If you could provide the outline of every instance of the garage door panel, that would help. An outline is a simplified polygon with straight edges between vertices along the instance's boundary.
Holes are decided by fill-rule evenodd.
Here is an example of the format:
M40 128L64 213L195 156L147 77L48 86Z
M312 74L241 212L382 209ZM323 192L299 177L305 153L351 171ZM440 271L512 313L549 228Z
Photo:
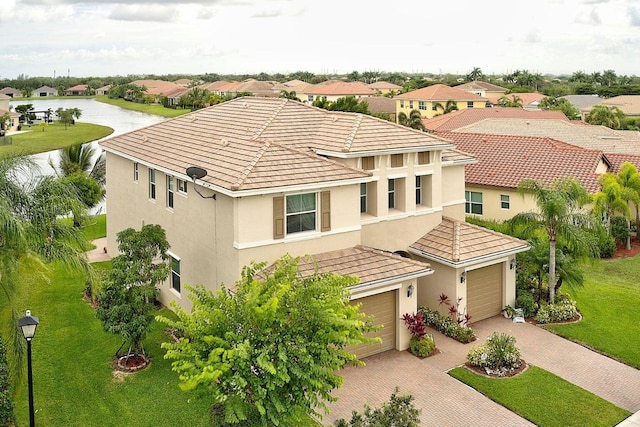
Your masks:
M359 359L368 356L395 348L397 315L396 312L396 291L391 291L352 301L355 304L361 304L360 311L364 313L368 316L373 316L373 325L383 325L380 331L367 333L367 337L380 337L383 342L370 345L361 344L357 346L351 347L348 350L354 353Z
M471 322L482 320L498 314L502 311L502 281L502 263L490 266L468 272L466 281L467 287L467 313L472 316Z

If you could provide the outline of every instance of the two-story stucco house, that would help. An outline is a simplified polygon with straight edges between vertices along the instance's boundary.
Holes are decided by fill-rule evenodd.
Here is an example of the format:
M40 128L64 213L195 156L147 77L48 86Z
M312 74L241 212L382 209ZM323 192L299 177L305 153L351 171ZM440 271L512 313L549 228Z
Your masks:
M458 110L470 108L485 108L488 102L487 98L467 91L441 84L436 84L399 95L393 98L396 100L396 115L402 112L409 116L412 110L418 110L422 118L427 119L442 114L445 107L448 101L454 101Z
M144 224L160 224L166 231L170 246L172 277L161 287L160 298L166 304L173 301L188 309L191 305L184 284L201 284L214 291L223 283L230 287L240 276L242 267L253 261L273 262L287 252L294 256L311 255L321 270L359 277L359 283L351 287L351 300L383 327L379 333L383 343L356 349L360 357L391 349L406 350L410 336L400 317L424 304L436 308L438 295L445 292L451 299L462 298L462 306L476 321L497 314L515 299L514 255L529 248L525 242L464 223L464 168L477 160L455 149L450 141L366 115L323 110L295 101L280 98L242 97L101 142L107 158L108 248L114 256L117 252L116 233L128 227L139 229Z

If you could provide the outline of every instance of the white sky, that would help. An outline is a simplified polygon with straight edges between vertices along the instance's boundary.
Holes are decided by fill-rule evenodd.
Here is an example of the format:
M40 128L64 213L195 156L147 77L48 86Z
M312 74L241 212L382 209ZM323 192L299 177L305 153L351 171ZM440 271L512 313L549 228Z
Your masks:
M640 75L640 3L636 0L409 0L394 2L364 0L2 0L0 6L0 78L15 78L21 74L28 76L109 76L135 74L240 74L309 71L316 74L331 72L346 73L354 71L457 73L465 74L477 66L486 74L513 72L518 69L541 73L570 74L576 71L592 72L612 69L619 75Z

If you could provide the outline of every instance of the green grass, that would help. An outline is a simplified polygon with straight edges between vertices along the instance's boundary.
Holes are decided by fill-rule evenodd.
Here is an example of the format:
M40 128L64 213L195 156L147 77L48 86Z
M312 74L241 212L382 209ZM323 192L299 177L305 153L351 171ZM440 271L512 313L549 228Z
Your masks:
M640 284L637 279L640 275L640 255L630 258L602 261L586 267L585 275L586 279L584 286L570 292L577 302L578 307L583 316L583 320L577 323L562 325L548 325L546 328L566 338L580 343L636 368L640 368L640 346L636 345L637 338L640 334L640 323L637 318L638 307L640 306Z
M28 132L12 135L11 134L12 144L8 145L0 145L0 156L4 156L14 154L22 154L29 155L58 149L74 145L93 141L109 135L114 132L112 128L105 126L87 123L78 122L74 125L67 126L67 130L61 122L55 122L47 125L43 128L38 125L34 125L30 128L24 125L22 130L28 130Z
M90 241L107 236L106 235L106 214L101 214L92 219L87 220L88 225L84 226L82 230L85 239Z
M191 109L167 108L158 104L144 104L131 102L120 99L112 99L105 95L95 97L96 100L123 108L170 118L179 116L191 112Z
M479 391L488 397L539 426L561 426L565 427L574 426L588 426L592 427L603 426L609 427L618 423L629 416L630 412L617 407L609 402L542 369L531 365L527 371L515 377L499 379L485 377L471 372L465 368L460 367L449 371L450 375Z

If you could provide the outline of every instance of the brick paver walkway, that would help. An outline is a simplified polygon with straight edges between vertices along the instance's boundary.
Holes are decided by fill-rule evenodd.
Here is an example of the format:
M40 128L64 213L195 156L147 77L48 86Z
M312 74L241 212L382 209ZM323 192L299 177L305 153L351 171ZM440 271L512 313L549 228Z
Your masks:
M447 375L447 371L464 363L468 349L475 344L461 344L434 331L430 330L434 335L440 354L421 360L406 352L391 351L365 359L366 366L362 368L347 367L341 373L345 378L344 386L333 393L339 400L329 406L331 413L322 420L323 425L329 426L336 420L342 418L349 419L353 410L362 411L364 403L376 407L388 400L395 387L399 387L401 393L413 394L415 406L422 410L421 420L424 425L439 426L449 425L464 426L531 426L529 422ZM543 368L631 412L640 411L640 371L601 355L530 324L514 324L510 320L499 316L473 324L479 339L476 343L482 343L494 331L506 332L515 336L524 359L529 363Z

